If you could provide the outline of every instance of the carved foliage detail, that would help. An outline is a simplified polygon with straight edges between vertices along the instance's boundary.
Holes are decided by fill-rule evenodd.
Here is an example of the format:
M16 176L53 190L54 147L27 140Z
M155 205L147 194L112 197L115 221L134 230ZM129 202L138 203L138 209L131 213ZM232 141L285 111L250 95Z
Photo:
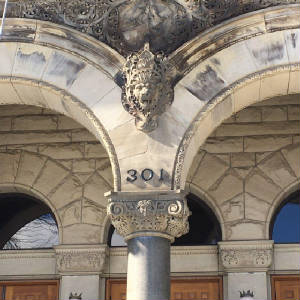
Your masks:
M122 99L122 103L126 111L135 117L137 129L147 132L154 130L157 126L157 117L165 111L167 106L173 102L174 93L173 88L171 85L170 68L167 58L160 54L154 55L149 49L149 44L146 44L143 50L138 53L131 54L128 58L123 69L125 83L123 87Z
M126 201L115 201L110 200L107 209L108 214L111 218L113 224L119 234L125 237L135 233L148 231L152 232L156 232L169 235L171 240L174 237L178 237L187 233L189 229L188 220L190 213L187 207L186 200L148 200Z

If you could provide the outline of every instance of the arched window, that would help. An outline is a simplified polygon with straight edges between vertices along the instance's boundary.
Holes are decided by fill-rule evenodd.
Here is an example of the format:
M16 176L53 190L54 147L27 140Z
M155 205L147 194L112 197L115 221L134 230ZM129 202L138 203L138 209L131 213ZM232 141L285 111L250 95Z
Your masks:
M278 208L275 213L271 223L270 230L270 238L274 240L275 243L300 243L300 192L298 191L288 197Z
M187 197L187 202L192 214L189 218L189 226L190 228L189 233L176 239L172 245L177 246L207 245L213 245L222 239L221 228L219 223L215 215L211 209L201 200L193 194L189 194ZM126 246L124 239L120 235L119 236L112 225L109 230L108 239L108 246Z
M58 229L55 218L51 212L50 208L42 202L30 196L23 194L17 194L11 193L9 194L0 194L0 249L10 250L40 248L50 248L58 244Z

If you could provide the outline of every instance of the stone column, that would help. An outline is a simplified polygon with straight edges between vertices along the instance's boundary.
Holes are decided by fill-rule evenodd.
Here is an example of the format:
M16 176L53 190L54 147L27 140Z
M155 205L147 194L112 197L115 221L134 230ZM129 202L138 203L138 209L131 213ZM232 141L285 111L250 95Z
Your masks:
M100 299L100 293L99 289L100 285L100 275L103 271L105 265L107 254L107 245L60 245L55 247L56 257L56 264L57 272L61 275L60 292L60 299L63 300L69 299L71 294L75 297L80 295L79 299L86 300L96 300Z
M175 238L187 233L189 228L188 221L189 212L184 195L181 191L171 191L167 192L127 193L107 193L109 203L107 210L112 222L118 233L124 237L128 244L127 296L127 299L134 300L167 300L170 296L170 244Z
M267 271L271 268L273 255L273 240L260 240L256 241L229 241L219 242L219 252L221 264L224 271L227 276L227 286L223 289L228 291L224 298L226 300L231 300L240 299L240 292L250 290L254 295L253 299L270 299L268 284L268 280Z

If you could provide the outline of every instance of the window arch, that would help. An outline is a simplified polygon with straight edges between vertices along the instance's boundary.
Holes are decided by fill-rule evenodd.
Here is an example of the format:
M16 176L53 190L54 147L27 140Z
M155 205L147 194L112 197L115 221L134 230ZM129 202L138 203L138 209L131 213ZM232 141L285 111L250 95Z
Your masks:
M270 231L270 238L274 240L275 243L299 243L300 241L300 191L296 191L286 198L276 210L271 222Z
M49 207L41 201L31 196L20 193L4 193L0 195L0 249L20 249L43 248L50 248L53 246L58 244L58 228L56 220Z

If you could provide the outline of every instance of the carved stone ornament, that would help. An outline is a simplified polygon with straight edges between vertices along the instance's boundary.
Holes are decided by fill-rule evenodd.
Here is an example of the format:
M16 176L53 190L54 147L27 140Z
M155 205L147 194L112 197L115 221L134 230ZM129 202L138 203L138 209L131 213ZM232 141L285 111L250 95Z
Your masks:
M56 259L56 263L57 269L60 274L73 274L80 273L97 274L102 273L104 268L107 254L107 245L93 246L71 245L61 245L55 247Z
M168 54L206 29L215 25L227 19L249 12L268 7L293 3L299 3L299 0L179 0L74 0L19 0L17 1L9 1L7 16L36 19L67 25L92 36L116 49L120 53L125 56L134 51L139 51L147 40L150 44L150 48L153 52L162 51Z
M273 241L268 240L264 241L258 240L260 241L248 241L230 242L232 241L224 242L219 242L219 248L220 258L223 266L226 271L230 272L238 272L261 271L266 271L270 268L272 263L273 249Z
M136 127L140 130L147 132L153 131L157 126L157 119L173 101L174 95L173 87L171 85L170 69L167 58L160 54L154 55L149 49L149 44L146 44L143 50L137 53L132 54L128 57L123 69L124 81L122 96L122 103L126 111L135 117Z
M188 218L190 214L184 195L180 192L152 193L113 193L111 192L106 194L109 202L107 208L107 212L110 217L112 222L118 233L126 239L132 238L136 236L143 236L147 235L152 236L161 236L169 239L173 241L175 237L179 237L189 232Z

